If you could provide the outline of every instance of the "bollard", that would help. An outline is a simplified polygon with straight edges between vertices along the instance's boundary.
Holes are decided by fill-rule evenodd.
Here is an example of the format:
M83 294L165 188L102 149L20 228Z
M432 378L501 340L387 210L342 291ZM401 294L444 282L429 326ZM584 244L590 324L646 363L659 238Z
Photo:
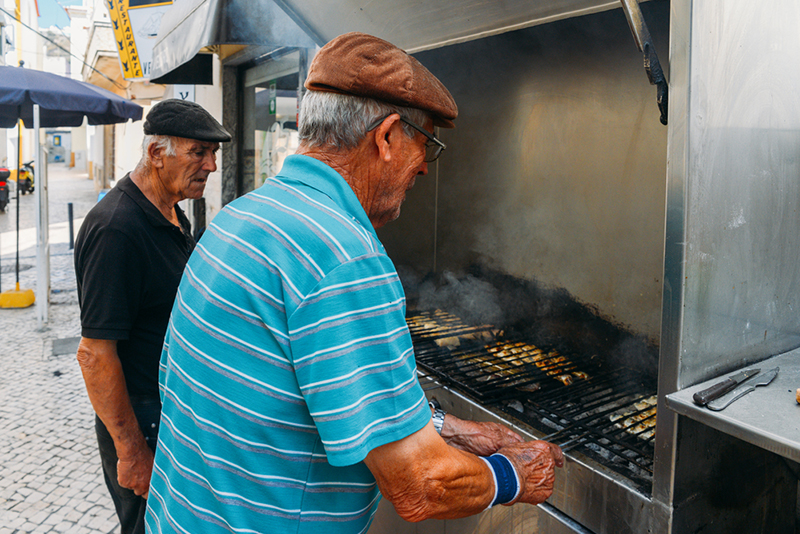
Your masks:
M69 250L72 250L74 248L73 213L73 203L69 202L68 205L68 211L69 233Z

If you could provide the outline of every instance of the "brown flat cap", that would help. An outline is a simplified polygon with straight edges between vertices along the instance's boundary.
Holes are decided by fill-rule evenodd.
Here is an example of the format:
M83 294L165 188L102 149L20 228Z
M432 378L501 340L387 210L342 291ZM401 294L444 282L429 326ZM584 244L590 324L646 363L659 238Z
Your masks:
M231 141L231 135L212 115L201 106L193 102L176 99L168 99L155 104L147 115L143 128L145 135L167 135L202 141L217 142L226 142Z
M387 41L363 33L351 32L335 38L319 50L311 64L305 86L309 90L332 92L370 98L399 106L415 108L430 113L436 126L453 129L458 110L452 95L438 79L416 59Z

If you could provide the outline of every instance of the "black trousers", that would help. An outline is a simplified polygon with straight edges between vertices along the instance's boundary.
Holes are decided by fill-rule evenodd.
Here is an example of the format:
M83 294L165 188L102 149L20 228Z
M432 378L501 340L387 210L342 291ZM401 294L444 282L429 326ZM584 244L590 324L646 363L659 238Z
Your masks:
M146 499L138 496L131 490L120 486L117 480L117 455L113 440L101 420L96 416L95 424L99 450L105 481L113 501L121 526L121 534L145 534L144 519L146 508ZM151 450L155 451L161 408L159 399L148 399L132 398L133 409L140 427Z

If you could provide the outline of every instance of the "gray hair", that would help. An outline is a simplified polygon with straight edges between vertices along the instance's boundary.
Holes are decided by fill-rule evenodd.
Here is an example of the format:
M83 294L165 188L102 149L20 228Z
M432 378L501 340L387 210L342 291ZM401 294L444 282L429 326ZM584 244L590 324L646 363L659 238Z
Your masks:
M430 116L420 109L397 106L368 98L321 91L308 91L303 95L299 117L299 139L311 147L330 146L339 149L353 149L366 137L367 128L376 121L393 113L397 113L402 117L423 127ZM405 123L401 123L406 134L410 138L416 137L417 131Z
M160 135L149 135L145 134L142 143L142 157L137 165L137 169L141 169L147 171L151 170L151 163L149 151L149 146L153 144L158 148L163 148L166 156L174 156L177 154L176 149L177 145L176 138L172 136Z
M176 156L176 145L175 138L171 136L161 135L144 135L142 144L143 158L149 160L149 147L151 144L155 144L157 148L162 148L167 156Z

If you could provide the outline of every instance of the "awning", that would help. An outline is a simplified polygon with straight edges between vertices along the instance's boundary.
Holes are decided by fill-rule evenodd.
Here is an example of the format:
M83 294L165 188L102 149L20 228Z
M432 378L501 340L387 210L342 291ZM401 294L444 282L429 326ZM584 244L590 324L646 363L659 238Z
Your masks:
M274 0L320 45L345 32L360 31L380 37L410 52L417 52L564 19L621 7L620 0L439 0L422 2L418 0L349 0L333 3L328 0Z
M174 3L162 18L157 40L153 50L152 81L158 83L163 76L192 60L201 50L219 45L255 45L271 47L314 47L315 43L286 13L271 0L184 0ZM202 71L211 67L208 62L194 62L191 68L184 69L185 73L180 80L171 79L169 83L207 83L209 73Z

